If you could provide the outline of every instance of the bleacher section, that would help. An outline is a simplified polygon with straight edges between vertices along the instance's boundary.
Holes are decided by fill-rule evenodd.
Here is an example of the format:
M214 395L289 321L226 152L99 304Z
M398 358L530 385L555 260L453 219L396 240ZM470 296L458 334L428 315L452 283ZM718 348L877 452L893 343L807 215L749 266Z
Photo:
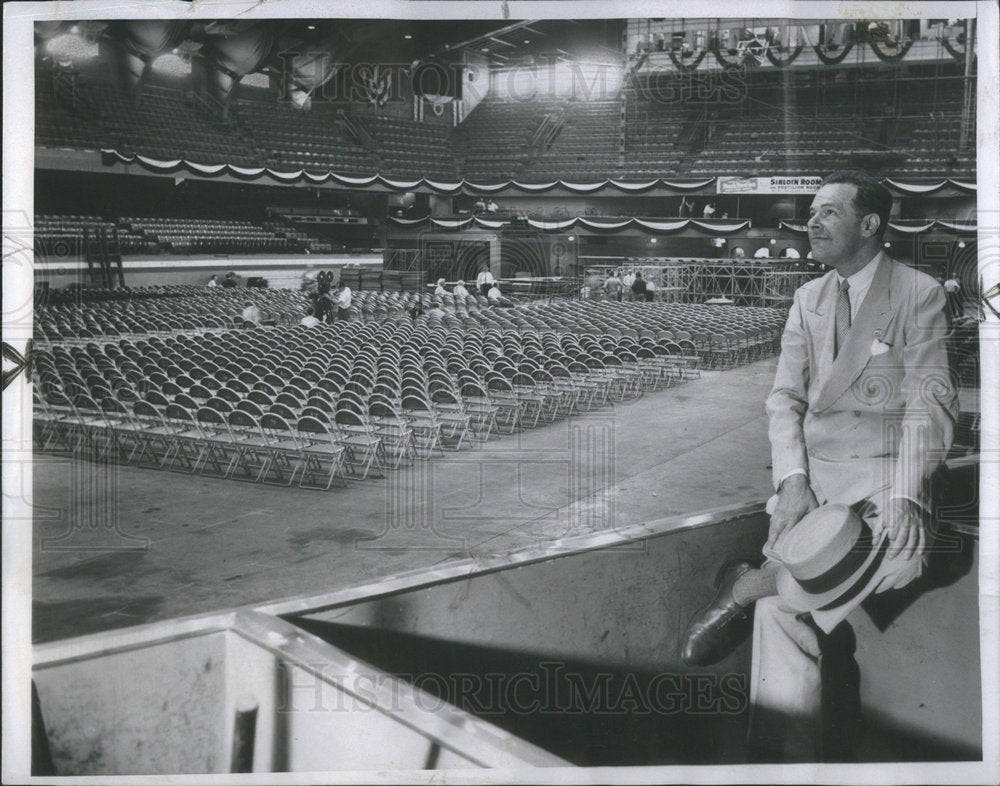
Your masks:
M550 147L539 154L530 166L530 172L521 173L524 178L529 176L540 179L601 179L620 176L621 170L618 164L618 152L620 144L620 101L576 101L565 103L562 119L562 126Z
M239 119L261 154L267 166L286 169L303 168L320 171L330 170L355 175L371 174L378 170L377 158L351 138L334 108L327 105L318 105L310 111L302 111L286 106L254 101L241 101L239 105Z
M237 125L214 119L180 91L146 86L138 104L110 85L92 83L77 78L70 87L59 81L59 89L55 89L50 75L41 71L38 82L39 99L36 103L36 133L41 144L59 147L94 149L110 146L125 154L137 153L164 160L182 158L208 164L231 163L241 166L259 166L263 163Z
M198 219L144 218L123 218L120 223L160 243L174 253L196 253L203 252L226 253L242 252L249 253L294 253L302 250L301 245L247 221L227 221Z
M456 177L455 162L449 150L448 128L440 125L420 123L396 118L375 117L364 119L373 136L375 146L381 161L380 173L390 175L419 178L424 177L452 180Z
M681 135L684 124L684 117L677 104L670 104L645 98L630 90L626 98L626 110L625 171L629 176L637 178L653 178L680 171L683 157L680 147Z
M976 160L973 149L967 154L954 154L952 145L942 145L941 140L957 140L961 123L960 112L957 108L953 110L936 113L931 117L925 114L899 123L905 128L895 147L904 151L908 157L904 172L916 176L935 176L945 171L951 176L975 178Z
M131 254L153 254L158 252L157 242L140 232L134 232L128 225L93 216L73 215L36 215L34 236L35 252L41 258L53 255L65 257L80 254L86 241L98 241L102 228L109 236L117 229L118 242L122 253Z
M307 246L310 251L329 249L329 244L313 239L306 233L287 229L277 224L262 225L246 220L224 220L146 217L123 217L116 220L107 220L92 216L68 215L37 215L35 219L35 249L42 258L55 253L63 256L81 252L85 238L96 241L101 228L107 231L109 241L116 230L121 254L147 254L246 253L253 254L276 253L280 254L301 253Z
M484 99L456 129L394 117L357 114L318 101L308 112L260 100L241 100L229 121L214 119L205 107L175 90L147 87L138 107L111 87L53 77L39 68L36 131L40 145L89 149L104 147L166 159L183 158L198 162L335 172L358 177L380 173L411 178L494 180L600 179L732 175L778 175L831 170L853 162L885 176L970 177L975 173L974 143L959 151L961 87L955 82L936 88L932 113L918 82L896 91L882 86L787 90L765 87L740 101L688 104L645 97L633 86L626 89L624 130L620 101Z
M722 175L737 171L750 175L792 175L813 171L823 172L848 167L861 158L868 169L874 172L926 176L975 177L975 157L971 155L956 156L940 143L941 139L957 140L959 120L954 116L938 120L905 117L892 121L908 130L890 146L873 137L870 123L830 107L826 112L806 121L756 118L719 122L724 128L712 138L710 146L698 155L689 171L691 175L705 176Z
M39 69L36 73L35 132L37 144L48 147L89 150L96 150L107 144L108 138L94 114L94 108L84 104L72 81L59 80L60 88L56 90L56 80L51 71Z
M531 101L502 101L488 98L483 100L462 124L456 129L451 138L463 175L472 180L480 179L487 180L520 176L531 155L532 138L546 116L559 111L559 102Z

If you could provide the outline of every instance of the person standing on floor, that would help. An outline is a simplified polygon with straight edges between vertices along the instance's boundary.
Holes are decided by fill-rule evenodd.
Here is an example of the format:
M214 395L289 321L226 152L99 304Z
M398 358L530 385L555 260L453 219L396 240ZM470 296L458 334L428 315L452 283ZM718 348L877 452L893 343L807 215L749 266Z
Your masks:
M348 321L350 314L350 308L352 304L352 292L349 286L338 284L336 297L337 317L337 321Z
M476 280L476 286L482 296L486 297L495 283L495 279L487 266L484 263L481 268Z
M634 301L644 301L646 294L646 283L642 276L641 272L637 272L631 287Z
M623 293L626 300L631 301L634 299L632 288L635 281L636 275L633 270L629 269L622 275Z
M622 298L623 283L617 270L613 270L609 274L604 283L604 288L606 296L609 300L620 302Z

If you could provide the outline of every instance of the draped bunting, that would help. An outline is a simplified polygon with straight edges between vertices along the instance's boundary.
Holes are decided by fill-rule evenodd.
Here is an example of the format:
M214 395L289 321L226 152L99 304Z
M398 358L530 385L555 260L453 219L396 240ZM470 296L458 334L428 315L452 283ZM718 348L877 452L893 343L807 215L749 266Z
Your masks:
M936 222L933 220L909 223L897 222L889 222L889 228L897 232L904 234L920 234L928 231L933 228Z
M591 183L576 183L571 181L555 180L542 183L527 183L514 180L486 183L463 180L447 182L425 178L415 179L403 179L377 174L365 176L347 176L330 171L278 170L265 167L246 168L228 164L202 164L185 160L165 161L142 155L125 154L111 148L101 148L104 163L140 163L150 170L161 171L184 166L194 173L210 175L220 174L226 171L250 179L269 176L284 182L293 182L303 178L315 183L333 182L346 187L361 188L378 185L397 191L410 191L422 187L439 194L476 193L493 193L508 189L531 193L561 188L576 194L591 193L605 189L614 189L628 193L636 193L656 188L665 188L677 193L694 192L715 184L715 177L694 181L660 179L638 182L622 181L610 179ZM910 194L930 193L948 186L964 191L974 192L978 189L975 183L953 179L946 179L933 184L908 183L888 178L883 181L898 191ZM717 224L707 223L704 227L716 231Z
M977 223L973 222L958 222L942 220L939 219L935 222L941 227L954 232L964 232L975 233L977 230Z
M888 225L889 229L904 234L921 234L934 229L941 229L954 233L976 233L978 224L972 222L950 221L938 219L928 220L902 220L890 221ZM786 230L802 234L807 232L806 222L784 221L779 222L779 227Z
M803 233L807 232L807 228L805 222L795 222L783 220L779 222L779 228L798 233Z
M949 185L960 190L971 191L977 190L976 183L948 178L933 184L925 184L907 183L890 178L886 178L884 182L889 186L904 193L911 194L922 194L937 191Z
M678 231L688 225L691 219L684 219L672 221L655 221L647 219L642 219L634 218L633 221L638 225L644 228L656 231L667 232Z
M528 219L526 223L533 228L550 232L563 232L576 227L580 227L600 231L618 231L629 228L639 228L662 233L675 232L687 228L694 228L708 233L731 234L748 229L752 225L749 220L737 222L723 221L718 222L690 219L663 220L639 218L609 219L601 219L589 217L574 217L568 219L550 220ZM419 218L404 218L389 216L389 222L398 226L411 228L426 224L440 229L462 229L475 226L490 229L498 229L511 224L511 220L492 220L475 216L459 219L445 219L426 216Z

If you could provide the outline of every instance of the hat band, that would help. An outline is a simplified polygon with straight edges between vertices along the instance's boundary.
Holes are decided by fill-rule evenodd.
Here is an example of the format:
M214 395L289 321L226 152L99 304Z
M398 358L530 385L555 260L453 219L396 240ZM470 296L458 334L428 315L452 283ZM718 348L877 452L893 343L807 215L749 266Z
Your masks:
M812 594L819 594L829 591L851 576L857 569L861 567L870 554L872 546L872 534L870 529L865 527L862 533L852 547L840 561L826 571L812 578L806 579L795 579L804 590Z
M820 611L828 610L847 603L860 593L879 569L883 561L883 558L888 548L889 540L885 539L880 547L876 556L868 567L852 586L844 592L839 595L835 600L821 607Z

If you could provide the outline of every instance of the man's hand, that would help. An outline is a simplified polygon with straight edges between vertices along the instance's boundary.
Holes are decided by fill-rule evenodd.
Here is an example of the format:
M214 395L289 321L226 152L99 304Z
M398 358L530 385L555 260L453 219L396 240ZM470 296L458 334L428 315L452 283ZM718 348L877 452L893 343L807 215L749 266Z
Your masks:
M808 513L818 507L818 503L805 475L798 474L790 476L783 481L778 493L778 501L774 511L771 515L768 540L765 548L773 548L778 540L784 532L792 527Z
M902 560L908 560L915 556L920 558L926 546L926 534L923 510L909 499L895 498L889 501L885 515L877 520L874 532L876 538L883 527L887 530L890 543L886 556L890 559L900 555Z

